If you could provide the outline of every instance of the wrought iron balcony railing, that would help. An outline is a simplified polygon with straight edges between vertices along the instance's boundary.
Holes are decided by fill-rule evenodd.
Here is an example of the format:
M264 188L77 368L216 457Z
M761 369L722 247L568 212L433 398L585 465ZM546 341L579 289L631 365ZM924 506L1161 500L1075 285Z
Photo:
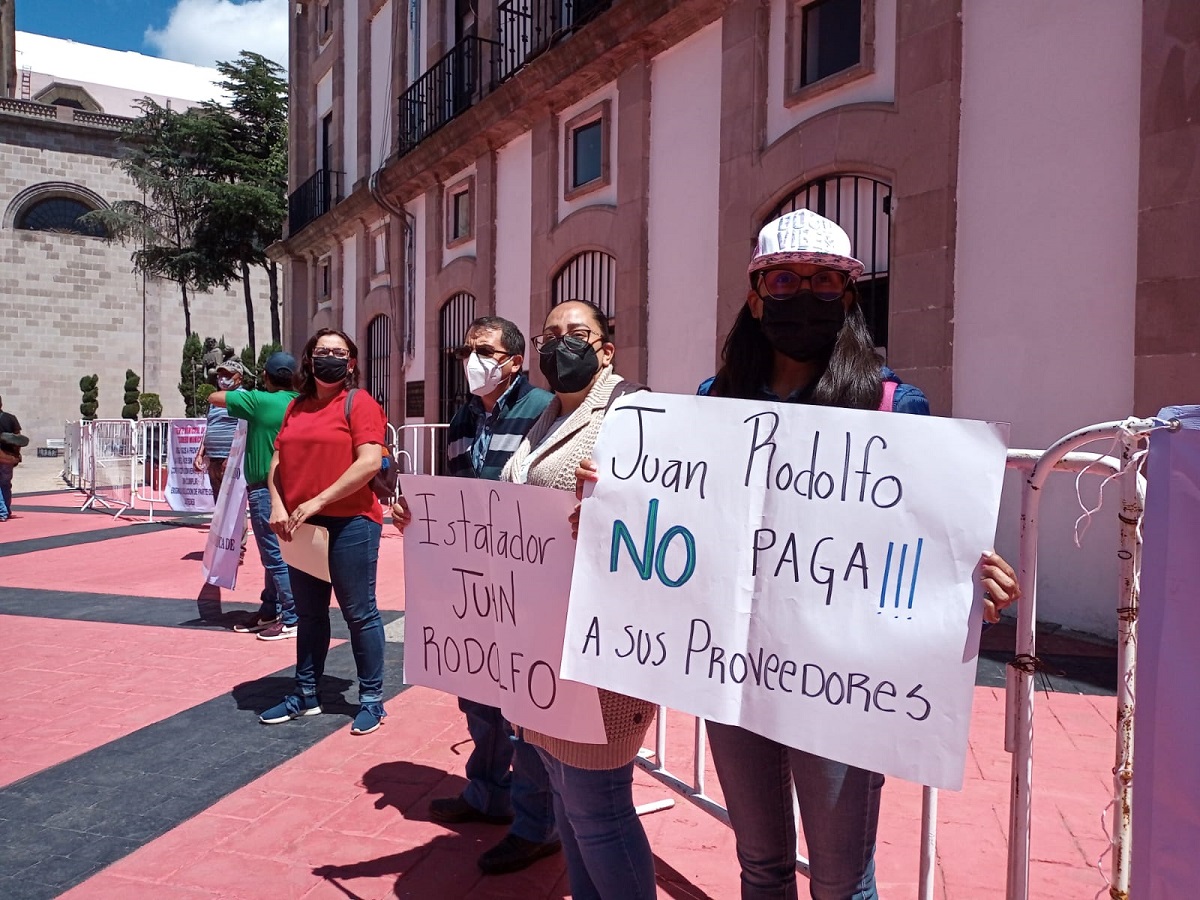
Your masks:
M486 96L497 84L497 68L499 42L468 36L457 44L404 92L399 101L399 156L408 153L423 140Z
M563 37L582 26L611 5L611 0L503 0L497 7L497 28L500 45L498 69L499 80L505 80L534 58L543 52Z
M342 199L342 172L325 169L320 169L288 196L288 210L289 235L294 235L310 223L326 213L338 202Z

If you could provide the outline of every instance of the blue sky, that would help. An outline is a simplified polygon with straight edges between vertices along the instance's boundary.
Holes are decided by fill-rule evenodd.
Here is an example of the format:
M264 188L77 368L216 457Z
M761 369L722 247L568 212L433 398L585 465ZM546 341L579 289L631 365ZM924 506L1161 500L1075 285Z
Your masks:
M19 30L88 43L113 49L130 50L157 55L143 41L147 27L164 28L176 0L18 0L16 7L16 26Z
M241 49L255 50L286 66L288 0L16 0L16 29L121 50L128 50L201 65L211 65L218 59L233 59Z

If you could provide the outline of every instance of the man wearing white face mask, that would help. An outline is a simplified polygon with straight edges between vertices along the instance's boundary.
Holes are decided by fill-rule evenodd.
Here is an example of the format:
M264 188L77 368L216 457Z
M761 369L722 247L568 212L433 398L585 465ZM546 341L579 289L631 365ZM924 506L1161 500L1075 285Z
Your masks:
M219 493L238 421L227 414L225 407L210 405L207 415L207 423L203 440L194 460L194 467L199 471L207 471L215 501ZM228 358L217 367L217 386L219 391L231 391L241 389L245 371L240 361Z
M561 849L553 814L553 802L547 773L534 747L512 737L511 729L498 708L459 698L459 707L465 715L474 746L466 764L467 787L457 796L432 800L428 814L433 821L444 823L480 822L512 825L504 839L479 857L478 865L485 874L516 872ZM472 396L449 422L447 471L454 476L497 480L513 452L553 398L549 392L533 387L521 370L526 340L516 325L500 317L483 317L472 322L456 355L461 362ZM393 507L393 521L402 532L412 517L403 499Z

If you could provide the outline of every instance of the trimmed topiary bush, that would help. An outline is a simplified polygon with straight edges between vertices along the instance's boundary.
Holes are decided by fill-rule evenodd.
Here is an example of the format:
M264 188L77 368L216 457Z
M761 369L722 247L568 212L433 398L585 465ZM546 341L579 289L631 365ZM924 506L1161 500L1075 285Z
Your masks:
M80 405L81 416L86 420L95 420L98 407L98 375L83 376L80 380L79 385L82 395L82 401Z
M124 387L123 405L121 415L123 419L137 420L140 409L139 399L140 395L139 387L140 378L132 369L127 369Z

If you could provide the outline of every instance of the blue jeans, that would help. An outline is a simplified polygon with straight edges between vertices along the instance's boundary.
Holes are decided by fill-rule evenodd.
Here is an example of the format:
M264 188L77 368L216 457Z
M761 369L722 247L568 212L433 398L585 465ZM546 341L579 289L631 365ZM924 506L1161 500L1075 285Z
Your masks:
M329 532L329 565L332 584L291 567L289 571L298 621L296 679L298 692L305 696L316 696L318 684L323 674L331 637L329 614L331 592L336 598L349 631L359 682L359 702L363 704L381 702L385 643L383 624L376 605L376 574L382 526L364 516L346 517L313 516L308 523L327 528Z
M707 722L709 744L734 831L741 872L741 900L797 900L796 866L797 840L792 792L794 782L810 863L810 892L813 900L877 900L874 858L883 776L782 745L738 727Z
M464 767L468 783L462 797L475 809L487 815L502 816L511 814L515 817L509 832L530 841L546 844L556 838L553 798L548 775L536 748L513 734L500 709L459 697L458 706L465 715L474 747Z
M296 613L288 567L281 557L278 537L269 527L271 504L270 492L266 485L248 490L250 521L265 574L259 618L273 619L278 615L285 626L297 625L298 618Z
M539 748L553 791L555 812L563 847L572 897L576 900L654 900L657 896L653 856L644 830L638 817L632 798L633 762L612 770L587 770L566 765Z
M12 483L14 466L10 464L0 464L0 521L6 520L12 512Z

